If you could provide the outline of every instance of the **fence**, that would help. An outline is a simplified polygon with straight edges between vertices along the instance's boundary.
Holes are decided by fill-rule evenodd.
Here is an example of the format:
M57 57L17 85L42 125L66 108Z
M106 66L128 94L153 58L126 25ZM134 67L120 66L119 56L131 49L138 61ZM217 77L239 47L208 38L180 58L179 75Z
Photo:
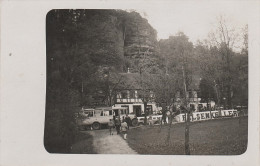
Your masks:
M238 117L238 111L233 109L234 110L229 110L213 111L199 112L195 112L190 114L190 121L200 121L205 120L214 119L222 117ZM186 120L187 115L186 113L184 114L180 114L175 117L175 120L178 122L185 122Z

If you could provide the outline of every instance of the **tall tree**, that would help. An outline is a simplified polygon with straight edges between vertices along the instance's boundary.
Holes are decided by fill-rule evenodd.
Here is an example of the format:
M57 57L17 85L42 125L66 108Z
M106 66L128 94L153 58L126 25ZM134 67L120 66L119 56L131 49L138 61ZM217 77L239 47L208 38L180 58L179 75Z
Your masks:
M233 91L232 82L233 84L231 67L232 63L232 58L234 54L234 50L237 44L239 35L237 34L236 29L231 26L231 25L227 23L227 19L223 16L219 16L217 20L217 25L215 30L210 33L210 40L212 45L217 47L221 56L222 56L222 70L221 75L222 73L222 78L221 82L223 86L224 99L227 99L227 104L229 108L233 107L232 101Z
M185 130L185 153L190 155L189 146L189 117L190 109L188 108L188 104L187 91L191 87L189 87L192 82L192 77L193 73L196 68L196 63L194 58L193 49L193 45L191 41L190 43L188 38L183 32L179 32L174 36L170 36L169 39L159 41L159 43L161 54L165 59L165 72L167 83L166 88L168 84L172 89L166 89L169 95L165 95L169 99L167 105L173 105L173 100L175 95L177 91L182 91L183 96L182 98L181 107L185 113L187 113L186 123ZM168 138L170 135L168 132ZM171 126L169 124L169 129ZM167 131L170 132L170 129Z

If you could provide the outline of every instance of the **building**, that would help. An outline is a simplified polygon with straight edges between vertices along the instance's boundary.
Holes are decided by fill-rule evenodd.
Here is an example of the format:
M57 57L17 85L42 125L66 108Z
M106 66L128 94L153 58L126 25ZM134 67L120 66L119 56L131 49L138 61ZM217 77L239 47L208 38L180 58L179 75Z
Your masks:
M114 103L113 107L124 107L128 108L128 113L130 114L134 114L137 116L139 116L145 113L144 109L145 105L144 107L145 102L147 102L146 111L147 114L154 114L159 113L160 109L154 100L155 96L152 89L142 87L142 79L140 74L138 73L131 73L130 74L129 69L127 73L120 73L122 80L121 84L116 89L116 94Z
M189 107L194 109L194 112L197 112L205 110L210 110L208 109L214 110L215 108L215 101L210 100L206 103L207 102L202 102L200 95L200 91L199 87L201 79L198 75L193 75L192 77L192 81L187 90L186 94L187 103ZM176 105L181 105L185 96L184 97L183 91L178 91L175 95L175 100L174 100Z

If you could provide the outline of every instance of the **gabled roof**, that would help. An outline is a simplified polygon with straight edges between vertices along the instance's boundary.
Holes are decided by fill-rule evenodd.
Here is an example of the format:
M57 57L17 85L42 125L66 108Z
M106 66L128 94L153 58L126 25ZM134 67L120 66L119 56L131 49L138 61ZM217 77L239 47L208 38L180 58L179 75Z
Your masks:
M142 78L140 74L138 73L119 73L121 77L122 80L121 80L120 84L117 89L142 89ZM199 74L193 74L192 76L192 80L190 85L189 85L187 90L199 90L199 87L201 78ZM155 74L152 74L152 76L157 77L155 76L159 76ZM143 81L143 84L145 84L145 81ZM147 85L146 83L146 87L150 85ZM143 79L145 79L144 76Z
M123 89L139 89L143 88L141 86L141 77L139 73L120 73L121 78L122 80L119 87Z
M188 90L199 90L199 86L200 84L201 78L199 74L193 74L192 76L192 80L190 86L189 84Z

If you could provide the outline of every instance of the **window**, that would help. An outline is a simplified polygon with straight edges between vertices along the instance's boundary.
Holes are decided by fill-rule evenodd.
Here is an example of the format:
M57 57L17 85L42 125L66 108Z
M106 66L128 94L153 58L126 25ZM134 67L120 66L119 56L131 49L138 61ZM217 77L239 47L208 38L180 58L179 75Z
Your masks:
M138 98L142 98L142 94L138 93Z
M134 98L138 98L138 93L136 89L134 92Z
M126 91L127 95L128 100L130 97L130 91L128 90Z
M130 98L135 98L135 92L136 91L132 90L130 92Z
M125 114L124 110L122 108L120 111L121 114Z
M127 94L126 91L122 91L121 94L122 92L122 98L127 98Z
M93 112L89 112L88 115L88 117L93 117Z
M119 110L117 109L112 110L114 111L114 115L117 116L119 116Z
M127 105L121 105L121 107L123 107L128 108L126 110L126 114L129 114L129 106Z
M118 92L117 95L118 100L119 99L122 98L121 93L122 92Z
M146 107L146 111L148 115L153 114L153 112L152 105L147 105Z

